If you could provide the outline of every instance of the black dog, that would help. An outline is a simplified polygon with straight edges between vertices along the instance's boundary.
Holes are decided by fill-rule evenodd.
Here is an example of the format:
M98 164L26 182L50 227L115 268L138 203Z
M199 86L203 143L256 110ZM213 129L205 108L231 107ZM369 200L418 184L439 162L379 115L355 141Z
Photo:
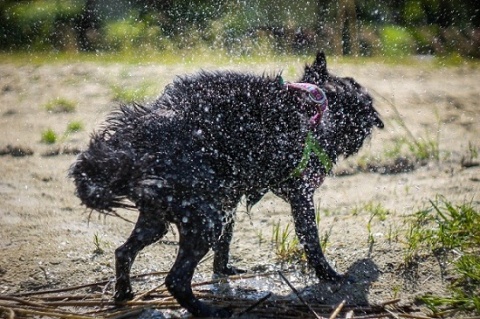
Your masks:
M330 75L327 70L325 56L320 52L312 66L306 66L301 83L285 84L280 76L270 77L230 72L200 73L196 75L178 78L166 88L164 94L150 106L124 106L110 116L102 130L93 135L87 150L80 154L70 170L70 176L74 178L78 196L87 207L101 211L107 211L128 205L124 200L129 199L140 212L135 228L125 244L116 250L116 277L115 300L121 302L133 298L129 275L132 264L138 252L166 234L169 224L174 223L178 228L180 237L178 257L165 281L169 290L181 305L196 316L226 317L231 315L231 311L209 307L194 297L191 287L191 279L198 263L211 247L215 251L214 272L224 274L234 274L237 270L228 265L229 244L232 236L234 209L242 196L246 194L249 207L257 202L268 189L291 204L296 232L305 248L309 263L319 278L334 281L341 278L326 261L320 246L315 221L313 194L339 156L349 156L357 151L374 126L384 127L372 104L372 99L364 89L351 78L341 78Z

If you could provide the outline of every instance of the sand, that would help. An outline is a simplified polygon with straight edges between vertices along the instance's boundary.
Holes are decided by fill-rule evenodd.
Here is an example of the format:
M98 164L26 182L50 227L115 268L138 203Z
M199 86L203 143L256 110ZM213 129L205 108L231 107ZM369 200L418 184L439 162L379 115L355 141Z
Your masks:
M347 160L343 160L315 194L320 214L320 235L322 239L329 233L326 256L340 272L348 271L360 278L356 288L349 287L332 291L332 285L319 283L296 262L279 262L271 241L274 227L278 222L283 230L291 221L289 205L269 193L248 215L243 204L239 204L235 234L231 247L232 263L251 272L273 270L294 271L291 277L297 288L320 302L335 304L344 299L353 304L370 303L399 298L403 304L414 304L415 297L427 293L446 294L449 278L435 258L423 258L414 269L406 269L404 263L406 248L405 233L409 226L409 216L440 196L456 204L467 202L479 207L480 167L473 155L480 145L480 68L470 65L442 67L429 60L420 60L408 65L393 65L364 61L357 63L330 63L329 68L334 74L353 77L370 90L376 101L375 105L386 124L384 130L376 130L359 154ZM67 169L75 159L75 152L86 147L91 132L100 125L107 114L119 104L115 99L115 87L128 89L147 87L153 98L177 75L204 69L218 69L212 62L201 65L124 64L78 63L55 62L50 64L0 63L0 231L0 295L66 287L114 278L114 250L128 237L133 225L119 218L105 217L85 210L74 195L73 182L67 178ZM132 270L133 275L170 269L175 257L176 230L172 229L163 242L150 246L140 253ZM387 155L403 136L408 138L410 133L421 142L432 140L439 145L439 158L419 161ZM286 80L294 80L301 72L304 61L240 64L221 68L272 74L282 70ZM58 97L75 102L75 111L66 113L47 111L45 105ZM239 285L253 289L286 291L279 278L273 278L268 285L245 281ZM50 127L61 137L53 146L41 142L41 132ZM211 258L200 265L194 280L211 277ZM84 128L81 132L64 135L68 122L82 121ZM162 278L149 281L135 282L134 289L139 290L158 285ZM372 207L379 207L386 212L384 218L372 217ZM137 212L119 211L127 219L135 221ZM392 105L397 109L409 132L403 127ZM394 162L407 164L395 169Z

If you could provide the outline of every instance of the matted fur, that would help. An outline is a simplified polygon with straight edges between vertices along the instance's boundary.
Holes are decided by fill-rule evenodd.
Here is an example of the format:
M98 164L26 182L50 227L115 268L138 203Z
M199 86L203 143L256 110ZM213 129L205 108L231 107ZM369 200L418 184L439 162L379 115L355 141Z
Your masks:
M180 304L196 316L226 317L231 314L228 310L209 307L194 297L191 288L191 280L196 266L209 249L214 248L214 272L224 274L233 274L240 270L228 265L229 246L234 222L232 215L241 196L246 195L249 207L257 202L268 189L291 203L296 232L305 248L309 263L320 279L337 280L341 278L326 261L319 244L314 210L313 193L328 173L319 160L312 155L307 167L300 176L291 174L301 160L306 136L310 131L334 164L339 156L348 156L355 153L370 134L374 126L383 127L367 91L352 79L334 77L327 72L324 54L320 52L312 65L306 67L302 81L317 85L325 91L330 105L319 126L311 127L308 121L316 109L309 100L302 98L302 92L287 89L280 76L260 76L235 72L201 72L195 75L179 77L167 86L162 96L149 106L123 106L109 117L101 130L93 135L87 150L80 154L69 171L75 182L78 196L87 207L101 211L122 207L124 198L133 202L140 212L136 226L126 243L116 250L116 276L115 301L120 302L133 298L129 276L130 268L138 252L146 246L160 239L167 232L170 222L178 226L180 237L179 252L175 263L166 279L166 286Z

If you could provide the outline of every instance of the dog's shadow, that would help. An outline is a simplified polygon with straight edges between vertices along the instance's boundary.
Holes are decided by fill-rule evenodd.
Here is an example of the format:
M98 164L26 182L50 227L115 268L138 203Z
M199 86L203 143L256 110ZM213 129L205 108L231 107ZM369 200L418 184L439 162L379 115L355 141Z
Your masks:
M316 284L308 286L299 291L303 299L307 300L307 302L330 305L337 305L344 300L345 300L347 304L360 306L369 304L368 297L371 284L377 280L380 273L376 264L370 259L366 258L358 261L351 265L346 274L350 279L339 283L330 283L323 281L321 281ZM291 298L297 298L293 292Z
M312 305L324 305L335 306L340 304L344 299L347 305L362 306L369 306L369 291L372 283L378 279L380 272L376 264L369 258L359 260L352 264L345 275L347 279L341 282L333 283L316 280L316 283L303 287L305 288L294 287L298 292L293 292L286 296L282 296L274 294L268 299L273 302L277 297L280 300L298 300L298 293L304 301ZM233 289L227 281L220 285L216 285L216 293L225 294L238 295L239 289ZM250 292L245 293L241 287L242 295ZM220 290L217 289L221 286Z

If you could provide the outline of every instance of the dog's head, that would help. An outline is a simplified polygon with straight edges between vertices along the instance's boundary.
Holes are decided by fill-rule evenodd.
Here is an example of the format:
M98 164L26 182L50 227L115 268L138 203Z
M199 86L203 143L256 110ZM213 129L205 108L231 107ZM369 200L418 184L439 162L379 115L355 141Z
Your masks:
M304 75L301 81L303 82L315 84L325 92L328 102L328 108L324 115L319 128L331 141L325 140L335 146L336 155L340 155L349 156L356 152L362 145L364 140L371 134L373 127L383 128L384 125L380 118L378 113L373 106L373 99L368 93L366 89L359 84L354 79L347 77L337 77L330 74L327 69L326 59L323 52L319 52L313 64L305 67Z

